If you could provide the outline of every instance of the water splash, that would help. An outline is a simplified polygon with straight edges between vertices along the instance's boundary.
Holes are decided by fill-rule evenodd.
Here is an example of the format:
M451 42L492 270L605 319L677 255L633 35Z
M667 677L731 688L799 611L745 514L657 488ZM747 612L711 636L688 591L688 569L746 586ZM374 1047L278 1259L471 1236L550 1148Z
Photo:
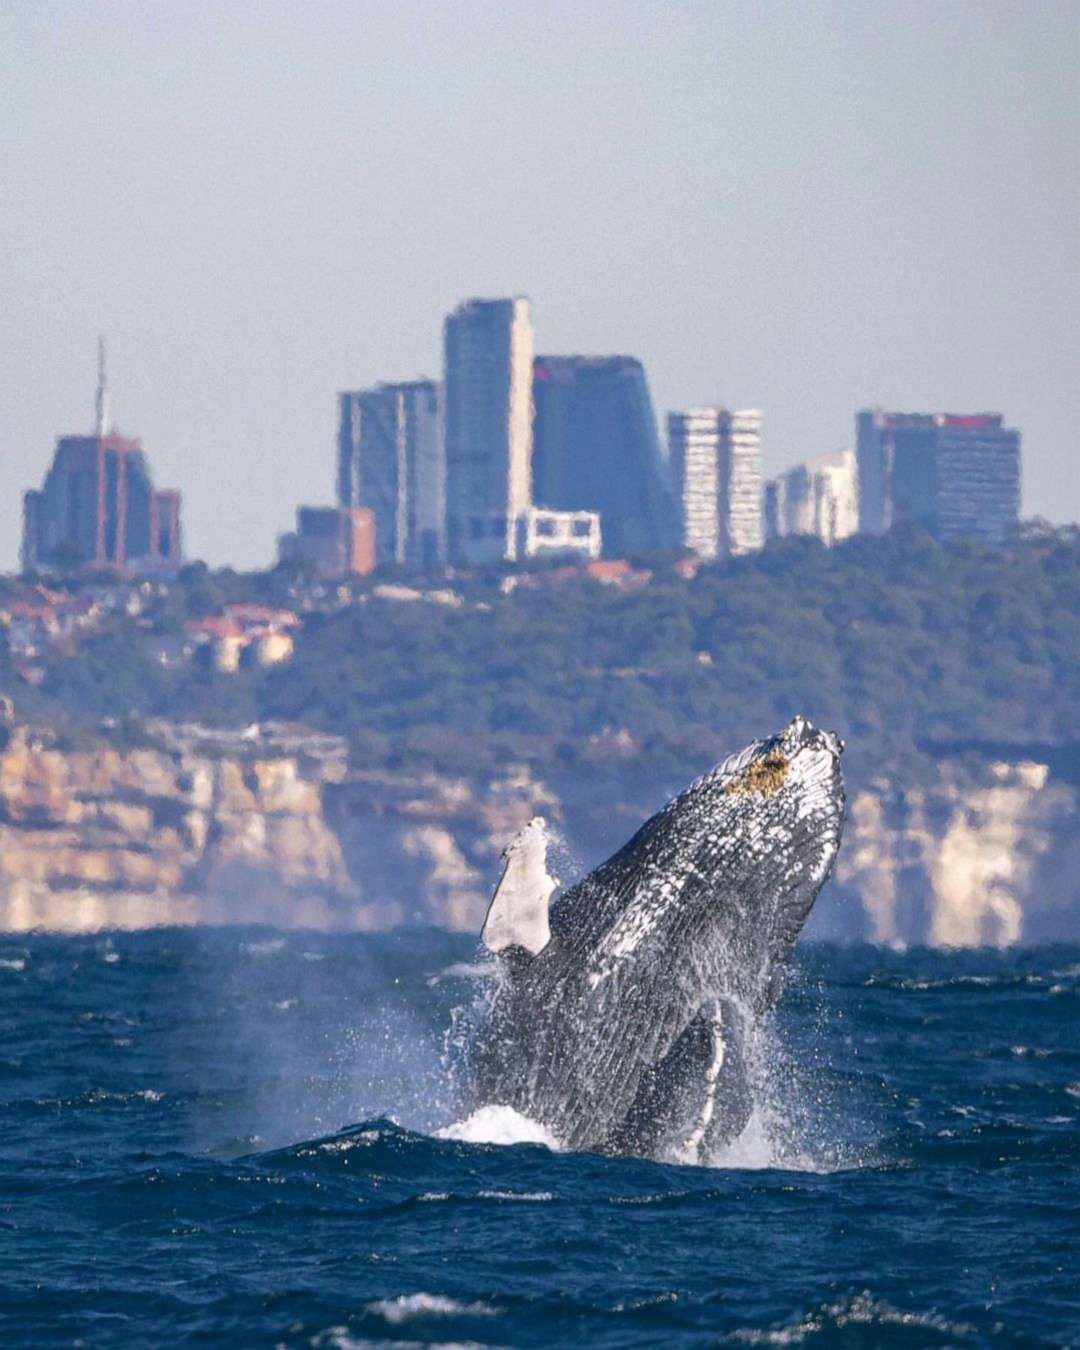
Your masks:
M543 1145L553 1151L559 1151L561 1147L558 1141L544 1125L523 1115L511 1107L503 1105L488 1105L479 1108L463 1119L436 1131L437 1138L480 1144L506 1145L527 1143Z

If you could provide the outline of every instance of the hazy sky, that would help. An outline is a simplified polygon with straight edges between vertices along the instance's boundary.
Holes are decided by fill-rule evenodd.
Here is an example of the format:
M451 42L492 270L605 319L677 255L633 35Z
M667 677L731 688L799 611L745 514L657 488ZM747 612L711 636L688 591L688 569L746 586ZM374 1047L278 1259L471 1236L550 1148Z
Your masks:
M541 352L631 352L645 361L659 418L670 408L714 400L762 408L765 471L852 443L854 408L871 403L904 409L999 410L1024 431L1025 511L1064 521L1080 518L1077 246L1080 5L1049 0L873 0L824 3L605 3L270 0L260 4L174 0L4 0L0 6L0 464L0 569L16 565L22 489L40 483L58 434L91 429L98 331L107 333L117 429L143 437L159 485L183 489L187 553L218 563L266 565L297 504L332 500L335 390L440 371L442 316L466 295L529 294Z

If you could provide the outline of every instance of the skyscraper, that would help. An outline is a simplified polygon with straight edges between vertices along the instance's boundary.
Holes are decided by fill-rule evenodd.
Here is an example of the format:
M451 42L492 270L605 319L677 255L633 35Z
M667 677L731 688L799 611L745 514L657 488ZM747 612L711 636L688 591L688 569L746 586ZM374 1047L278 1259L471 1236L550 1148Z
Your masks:
M445 507L446 475L439 385L431 380L380 384L371 389L339 394L338 474L338 502L343 508L363 507L374 513L376 559L379 564L394 563L416 570L438 567L445 559Z
M678 525L642 362L630 356L537 356L534 368L534 428L533 495L538 507L600 512L604 556L615 558L678 546Z
M154 490L148 460L138 440L121 437L110 429L103 343L100 346L94 434L87 436L69 436L58 439L53 461L41 489L24 493L22 568L94 566L141 570L178 566L181 560L180 493L170 490Z
M444 330L445 378L446 511L448 553L452 562L469 565L515 558L520 520L532 502L532 372L534 341L529 300L521 298L467 301L446 318Z
M668 423L671 463L681 508L682 544L703 558L717 558L749 553L762 547L762 513L760 459L760 411L749 409L730 411L719 406L670 413Z
M999 546L1014 534L1019 519L1021 476L1020 431L1004 426L1001 414L900 413L866 410L856 414L860 530L877 534L904 520L919 525L944 543L969 538Z

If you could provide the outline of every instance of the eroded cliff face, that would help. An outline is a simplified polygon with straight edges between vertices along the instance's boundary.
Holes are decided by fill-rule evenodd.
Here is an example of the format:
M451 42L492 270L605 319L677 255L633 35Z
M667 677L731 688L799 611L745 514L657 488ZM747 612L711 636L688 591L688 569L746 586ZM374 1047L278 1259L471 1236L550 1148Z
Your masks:
M1060 939L1075 935L1080 914L1080 854L1077 847L1077 790L1072 784L1052 777L1046 763L990 761L974 768L970 763L945 760L938 763L936 780L928 786L905 788L881 779L852 794L844 840L836 870L837 891L847 905L858 907L865 938L894 945L918 943L947 947L1008 946L1020 941Z
M666 788L650 783L567 781L550 788L523 767L509 766L496 778L345 770L343 746L322 757L305 754L302 728L295 754L268 753L258 737L242 751L202 753L182 736L170 748L122 750L106 743L69 751L18 728L0 753L0 929L77 931L202 922L263 922L277 925L369 930L423 922L478 933L507 840L535 813L565 830L566 849L551 865L568 882L616 849L665 797ZM1077 787L1034 762L973 761L941 760L915 788L882 778L850 789L849 815L836 872L815 908L809 932L818 936L952 947L1073 937L1080 921L1080 840L1077 836Z
M559 812L558 802L524 770L510 769L496 779L478 782L435 775L343 774L334 756L260 755L258 743L240 755L200 754L187 749L118 749L108 744L68 751L20 727L0 752L0 929L75 931L223 922L372 930L418 921L478 932L503 843L534 814Z
M321 783L303 778L294 759L280 758L244 762L144 749L121 751L104 743L89 750L63 751L18 728L0 755L0 927L19 932L38 927L67 931L205 921L260 921L325 925L348 908L355 896L339 843L322 816Z

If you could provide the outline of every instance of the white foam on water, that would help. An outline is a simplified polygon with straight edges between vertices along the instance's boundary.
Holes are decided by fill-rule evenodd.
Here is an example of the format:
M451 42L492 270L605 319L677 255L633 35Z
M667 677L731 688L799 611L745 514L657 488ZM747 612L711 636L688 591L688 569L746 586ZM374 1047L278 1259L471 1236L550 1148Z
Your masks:
M976 1328L970 1324L949 1321L934 1312L903 1311L866 1292L819 1308L808 1313L798 1321L770 1329L740 1328L721 1337L719 1343L764 1346L785 1346L800 1345L809 1340L817 1341L849 1326L864 1328L904 1327L917 1331L932 1331L955 1340L970 1340L976 1335Z
M436 1131L436 1137L461 1142L507 1145L526 1143L541 1144L557 1152L560 1148L559 1143L546 1127L506 1105L488 1105L478 1109L465 1118Z
M241 944L241 950L250 955L264 955L273 954L282 950L286 944L284 938L274 938L265 940L245 942Z
M486 1190L478 1192L478 1199L491 1199L507 1201L530 1202L536 1203L552 1201L555 1197L553 1193L548 1191L538 1192L527 1192L493 1191Z
M496 1308L482 1302L464 1303L446 1296L420 1292L412 1295L403 1295L393 1299L379 1300L368 1305L368 1311L378 1314L388 1323L395 1325L418 1318L446 1316L496 1316Z

